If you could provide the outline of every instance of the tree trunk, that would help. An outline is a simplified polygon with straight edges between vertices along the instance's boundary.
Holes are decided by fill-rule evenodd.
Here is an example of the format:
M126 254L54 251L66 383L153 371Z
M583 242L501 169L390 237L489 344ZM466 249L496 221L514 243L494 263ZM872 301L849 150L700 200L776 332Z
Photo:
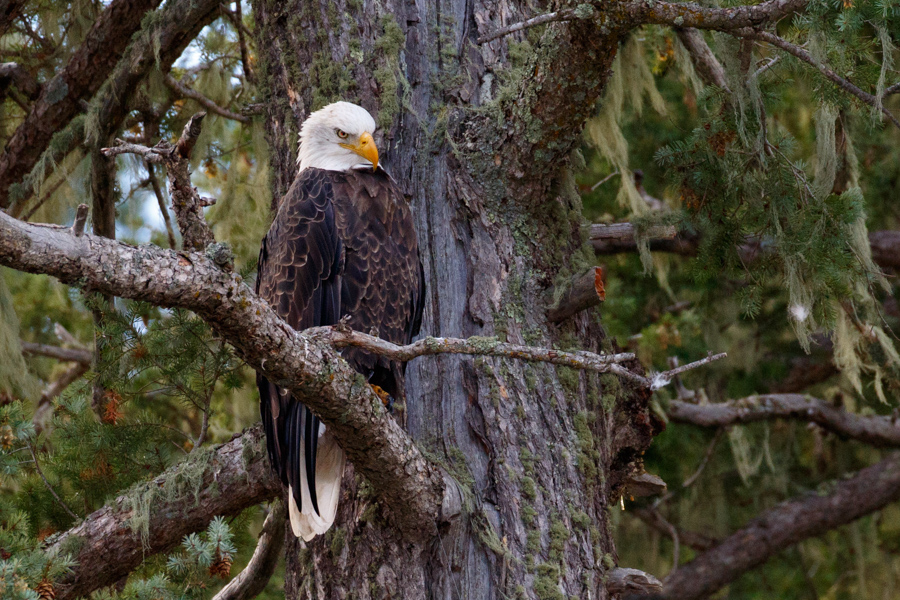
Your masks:
M436 0L374 2L363 0L262 0L255 4L260 61L258 76L266 100L275 203L294 180L298 128L311 111L339 98L366 106L383 130L376 136L383 162L412 202L428 284L423 334L438 336L497 336L512 342L564 349L613 350L594 308L554 325L545 312L555 290L586 271L595 261L582 226L581 205L570 170L584 120L591 113L608 74L619 40L590 23L555 24L536 31L548 42L508 51L512 36L478 47L478 36L533 15L534 9L511 2ZM407 410L396 411L422 450L445 466L466 490L462 514L432 541L421 546L402 539L351 468L345 476L339 516L332 531L304 546L287 531L287 598L607 598L603 576L617 563L609 518L659 423L648 409L649 395L609 376L511 360L444 356L419 358L407 367Z

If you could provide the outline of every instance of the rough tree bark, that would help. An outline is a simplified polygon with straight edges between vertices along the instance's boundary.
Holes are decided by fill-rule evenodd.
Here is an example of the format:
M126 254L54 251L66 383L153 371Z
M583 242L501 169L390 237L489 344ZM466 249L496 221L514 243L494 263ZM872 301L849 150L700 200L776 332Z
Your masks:
M505 38L479 47L477 38L500 27L533 15L526 3L453 0L371 3L266 0L255 4L259 48L267 48L256 71L268 102L267 119L276 203L294 178L298 124L314 109L337 98L360 102L384 128L379 144L384 163L412 202L428 283L423 333L436 336L496 335L513 343L595 350L607 347L596 310L584 311L555 325L546 318L547 295L587 270L592 252L582 232L580 199L569 189L568 157L580 140L580 127L593 110L617 49L617 31L603 33L590 21L548 25L524 63L512 65ZM408 368L407 430L423 450L446 466L466 488L465 513L427 544L409 543L379 516L363 480L348 468L338 520L328 535L315 539L306 547L287 533L287 598L520 598L608 597L603 578L616 562L607 513L653 435L655 423L646 406L649 395L605 376L487 357L476 359L446 355Z

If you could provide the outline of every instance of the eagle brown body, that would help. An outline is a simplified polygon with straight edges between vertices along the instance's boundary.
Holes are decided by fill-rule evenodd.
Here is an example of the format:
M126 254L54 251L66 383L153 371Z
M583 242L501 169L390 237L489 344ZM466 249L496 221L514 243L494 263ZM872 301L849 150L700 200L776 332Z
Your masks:
M423 303L424 279L412 217L407 201L390 177L381 169L337 171L308 168L302 170L281 203L274 221L262 245L258 268L257 291L293 329L302 330L310 327L335 324L346 315L349 327L398 344L409 343L420 327ZM271 463L289 489L297 506L291 517L304 521L300 529L306 539L327 529L334 518L344 460L343 452L326 431L322 436L318 419L287 392L258 375L262 419L266 430L267 448ZM344 358L370 382L399 400L404 398L403 366L352 347L343 351Z

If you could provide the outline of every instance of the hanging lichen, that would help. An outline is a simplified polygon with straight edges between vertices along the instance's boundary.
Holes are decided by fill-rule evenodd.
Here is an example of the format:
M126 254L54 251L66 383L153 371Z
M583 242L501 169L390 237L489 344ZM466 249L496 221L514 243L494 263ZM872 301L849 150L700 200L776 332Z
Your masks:
M39 387L35 379L29 372L22 354L19 338L19 321L14 308L12 298L6 286L3 269L0 269L0 395L7 394L15 398L36 400L39 393Z

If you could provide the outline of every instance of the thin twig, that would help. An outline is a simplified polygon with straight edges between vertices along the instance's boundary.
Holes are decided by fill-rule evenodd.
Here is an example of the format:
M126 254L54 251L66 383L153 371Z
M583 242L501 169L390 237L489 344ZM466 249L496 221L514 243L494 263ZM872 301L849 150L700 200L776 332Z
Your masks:
M75 521L79 521L80 519L62 500L57 494L53 487L45 476L40 467L32 445L29 442L28 447L34 462L34 466L36 471L39 475L50 492L57 502Z
M235 0L235 7L234 18L232 21L238 34L238 38L242 65L245 76L250 83L255 84L256 80L255 75L251 67L249 60L249 54L246 41L246 37L251 34L249 32L245 33L246 28L243 23L243 17L242 13L241 0ZM232 16L226 9L224 12Z
M66 177L60 177L42 196L31 210L21 218L25 221L29 221L32 216L45 204L66 181Z
M687 479L682 483L682 488L688 488L697 480L704 470L710 459L714 451L716 446L724 431L724 428L718 428L713 439L708 446L704 456L696 471Z
M594 191L600 186L609 180L613 177L619 174L618 168L616 170L605 177L596 183L591 187L591 191Z
M117 137L115 146L101 149L101 153L108 157L117 156L123 154L135 154L141 156L147 161L151 163L164 163L164 158L163 154L167 149L156 147L149 147L125 142Z
M753 75L754 78L758 78L761 74L772 67L777 63L778 63L781 57L777 56L768 61L763 65L756 70Z
M166 204L162 188L156 176L152 163L148 162L146 164L148 172L149 182L157 199L158 205L162 214L166 229L169 246L172 250L177 249L177 243L169 213Z
M636 360L633 353L606 354L602 355L584 351L572 352L519 345L501 342L497 338L475 337L465 339L428 337L404 346L399 346L376 337L352 330L341 325L307 329L305 333L316 339L328 342L337 348L352 346L362 348L370 352L396 361L407 362L421 356L441 354L460 354L505 357L537 362L545 362L573 368L601 372L611 372L616 363Z
M213 101L196 90L190 88L182 82L177 80L170 74L166 74L164 78L164 83L171 89L179 94L183 97L192 99L210 111L226 118L238 121L242 123L246 123L250 122L250 118L246 116L236 113L218 105Z
M652 375L652 389L658 389L668 384L675 376L685 372L727 357L727 352L714 355L711 354L705 358L661 373Z
M551 22L571 20L575 18L575 9L568 9L564 10L540 15L527 20L504 27L494 32L478 38L477 43L480 45L521 30L532 27Z

